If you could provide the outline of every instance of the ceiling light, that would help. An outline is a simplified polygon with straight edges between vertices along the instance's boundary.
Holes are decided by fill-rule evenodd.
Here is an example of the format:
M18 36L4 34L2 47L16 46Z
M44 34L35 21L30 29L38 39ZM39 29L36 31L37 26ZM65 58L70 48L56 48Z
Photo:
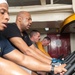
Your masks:
M49 28L47 27L46 26L45 31L49 31Z

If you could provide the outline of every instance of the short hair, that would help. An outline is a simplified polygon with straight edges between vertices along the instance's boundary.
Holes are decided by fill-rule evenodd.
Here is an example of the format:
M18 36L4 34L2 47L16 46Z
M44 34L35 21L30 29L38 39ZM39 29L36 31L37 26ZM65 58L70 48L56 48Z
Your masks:
M41 33L37 30L32 30L30 33L30 37L32 37L35 33L39 32L37 33Z
M51 41L50 37L46 36L46 37L43 38Z

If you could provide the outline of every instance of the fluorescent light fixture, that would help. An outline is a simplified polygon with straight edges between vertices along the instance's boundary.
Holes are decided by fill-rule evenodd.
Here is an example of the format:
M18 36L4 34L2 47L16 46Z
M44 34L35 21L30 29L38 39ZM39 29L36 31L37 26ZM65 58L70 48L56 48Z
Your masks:
M49 31L49 28L47 27L46 26L45 31Z

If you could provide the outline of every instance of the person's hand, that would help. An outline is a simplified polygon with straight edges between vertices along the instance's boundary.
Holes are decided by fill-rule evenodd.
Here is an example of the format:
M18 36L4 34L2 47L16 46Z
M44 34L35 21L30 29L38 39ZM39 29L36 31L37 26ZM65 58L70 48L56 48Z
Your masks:
M63 73L60 73L60 75L64 75L65 72L61 72Z
M60 73L60 75L62 75L67 71L64 67L66 66L66 64L62 64L62 65L54 67L54 74Z

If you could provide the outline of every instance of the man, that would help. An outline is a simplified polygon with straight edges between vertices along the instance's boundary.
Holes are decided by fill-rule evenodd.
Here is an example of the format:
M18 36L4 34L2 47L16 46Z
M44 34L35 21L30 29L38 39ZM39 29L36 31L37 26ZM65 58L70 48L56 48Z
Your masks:
M40 32L37 30L32 30L30 33L30 38L34 45L38 48L39 48L40 51L41 49L41 53L42 51L45 55L50 56L46 51L44 48L45 47L49 45L50 41L51 41L49 37L44 37L42 41L40 41Z
M22 70L19 66L12 62L5 59L1 57L2 54L4 54L11 52L9 50L4 52L3 50L8 49L3 46L6 44L2 44L6 39L5 40L4 39L2 43L2 39L1 41L2 37L0 33L0 74L1 75L29 75L26 71ZM9 19L8 10L8 3L4 0L0 0L0 31L2 31L8 26L6 25ZM9 44L8 42L6 43L8 45ZM10 44L9 47L11 47ZM6 49L1 49L4 48ZM5 53L5 52L6 52L7 53Z
M40 42L41 37L40 39L40 32L37 30L32 30L29 35L30 37L31 42L32 41L36 48L37 47L38 48L36 44L39 40Z
M4 33L3 33L6 38L17 48L25 54L26 54L35 58L38 59L38 60L48 64L51 64L51 58L42 53L40 50L37 50L39 49L34 46L29 38L28 33L27 35L26 30L30 28L31 26L32 21L30 13L29 13L25 11L20 11L22 12L19 12L16 18L16 24L9 24L7 28L5 29Z
M9 55L4 57L9 57L9 59L19 64L20 65L24 66L32 70L37 71L51 71L52 67L53 68L51 64L50 66L51 63L51 61L48 56L47 58L43 56L43 53L37 51L39 50L36 48L35 47L30 40L27 33L26 34L25 30L30 28L32 21L31 16L28 12L24 11L22 11L18 13L16 20L16 24L10 25L12 24L8 25L8 26L5 31L4 33L7 34L5 36L10 40L13 45L14 45L21 51L25 54L27 55L24 55L19 52L20 51L15 50L9 54L6 55ZM63 65L62 65L58 67L54 67L54 72L55 74L58 73L65 71L66 73L66 69L64 68L65 64ZM27 45L26 43L27 41ZM11 56L12 55L14 56ZM34 59L35 58L37 59Z
M49 45L50 41L50 38L48 37L44 37L44 38L41 42L40 39L40 32L37 30L32 30L30 33L30 39L37 48L39 48L39 50L45 54L45 55L50 56L45 50L44 47ZM41 75L46 75L46 72L36 72L39 73ZM37 75L34 73L33 73L33 74Z
M38 41L37 44L38 48L45 54L48 56L50 56L48 53L48 51L47 53L44 47L47 47L50 43L51 42L50 38L46 36L47 37L44 37L42 41Z

